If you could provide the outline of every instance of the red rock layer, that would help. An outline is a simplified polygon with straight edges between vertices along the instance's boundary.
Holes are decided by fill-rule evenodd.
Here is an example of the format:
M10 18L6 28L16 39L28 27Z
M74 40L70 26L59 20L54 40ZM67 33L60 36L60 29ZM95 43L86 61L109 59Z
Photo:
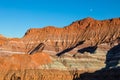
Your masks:
M32 55L24 54L15 54L11 56L1 57L0 58L0 72L4 72L4 69L6 71L13 70L17 70L32 69L37 69L41 66L39 65L47 64L51 62L50 56L48 54L44 53L37 53Z
M43 28L37 28L29 29L26 33L23 38L19 39L13 38L15 39L3 38L5 37L0 37L0 48L5 50L21 52L25 52L26 53L32 49L37 45L40 43L44 43L46 45L44 49L47 50L53 51L60 52L68 48L74 47L76 45L80 42L85 41L87 43L88 43L93 46L96 45L103 43L109 43L111 45L115 43L119 40L120 36L120 18L116 18L107 20L95 20L91 18L85 18L85 19L74 22L68 26L67 26L63 28L57 28L50 26Z
M120 36L120 18L116 18L108 20L104 20L100 21L101 20L95 20L91 18L85 18L85 19L78 21L74 22L70 25L63 28L57 28L49 26L44 28L39 28L29 29L26 33L24 37L22 39L25 43L28 49L33 47L33 45L37 45L36 44L41 42L46 44L46 49L51 50L55 50L57 52L74 46L80 42L83 41L87 42L94 46L95 45L103 43L112 43L116 41Z

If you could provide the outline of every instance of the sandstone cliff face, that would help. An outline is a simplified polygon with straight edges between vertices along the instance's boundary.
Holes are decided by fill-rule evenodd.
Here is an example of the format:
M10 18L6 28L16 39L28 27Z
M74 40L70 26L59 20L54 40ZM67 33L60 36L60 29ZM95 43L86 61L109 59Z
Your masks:
M104 20L100 21L101 20L95 20L91 18L85 18L85 19L74 22L68 26L67 26L63 28L58 28L50 26L43 28L37 28L29 29L26 33L23 38L19 39L10 39L2 37L0 37L0 43L1 47L0 48L11 51L18 52L22 52L26 53L40 43L44 43L46 45L44 49L44 50L55 51L55 55L56 54L66 49L73 48L78 46L84 43L90 46L96 46L100 44L108 43L111 47L118 43L119 43L120 31L120 18L116 18L108 20Z
M7 55L16 54L21 54L25 53L25 47L24 43L21 39L17 38L10 38L0 37L0 55L9 54Z
M86 42L93 46L104 43L109 43L111 46L115 43L113 42L117 42L117 41L120 36L120 18L117 18L108 20L98 21L100 20L95 20L91 18L85 18L85 19L78 21L74 22L70 25L63 28L59 28L51 27L51 26L43 28L35 29L29 29L26 33L24 37L22 39L25 43L25 44L30 46L27 48L31 47L36 44L41 42L46 44L46 49L49 50L53 50L57 52L59 52L68 48L74 47L75 46L81 42Z
M25 80L34 80L38 79L47 80L52 80L54 76L54 80L62 80L60 79L67 80L65 79L73 80L77 80L80 73L89 72L93 72L100 69L105 68L109 69L112 68L119 67L119 56L120 51L119 47L120 37L120 18L116 18L108 20L104 20L100 21L101 20L95 20L91 18L85 18L85 19L74 22L68 26L67 26L63 28L58 28L51 26L50 26L43 28L36 28L30 29L25 33L24 37L19 39L17 38L6 38L2 36L0 36L0 74L1 80L20 80L18 79ZM73 71L78 71L77 73ZM28 54L32 54L33 55L28 55ZM31 73L35 73L34 75ZM48 75L53 75L51 76Z

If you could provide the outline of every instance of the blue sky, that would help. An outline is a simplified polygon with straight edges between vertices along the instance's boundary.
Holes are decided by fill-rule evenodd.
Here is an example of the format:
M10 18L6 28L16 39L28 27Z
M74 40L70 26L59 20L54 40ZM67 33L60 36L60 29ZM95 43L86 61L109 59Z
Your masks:
M20 37L24 36L25 32L30 28L41 28L50 25L50 26L63 27L68 25L74 21L82 19L87 17L91 17L100 20L112 18L120 17L120 0L0 0L0 34L2 34L7 37Z

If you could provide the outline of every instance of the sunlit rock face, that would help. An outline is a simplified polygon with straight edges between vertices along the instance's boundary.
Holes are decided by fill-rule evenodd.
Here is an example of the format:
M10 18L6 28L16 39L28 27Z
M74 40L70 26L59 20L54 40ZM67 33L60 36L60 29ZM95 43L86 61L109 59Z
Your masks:
M54 76L54 80L62 80L60 79L67 80L65 79L72 80L75 76L77 70L79 74L86 72L93 72L97 70L104 69L108 69L115 68L119 67L120 63L119 57L120 51L119 45L120 41L120 18L116 18L107 20L96 20L92 18L86 18L81 20L73 22L73 23L69 25L62 28L58 28L51 26L46 27L42 28L33 28L28 30L22 38L7 38L1 35L0 36L0 70L1 80L7 80L11 79L12 80L16 77L18 79L29 80L31 79L27 76L31 76L33 80L39 79L44 80L52 80ZM31 73L35 73L34 75Z
M35 46L40 43L44 43L46 45L44 49L44 50L55 51L57 55L57 53L69 48L73 48L78 46L82 44L86 44L90 46L95 46L101 44L107 43L111 46L113 46L118 43L118 39L120 35L120 18L116 18L107 20L96 20L92 18L87 18L77 21L74 22L68 26L66 26L63 28L58 28L51 26L50 26L43 28L33 28L28 30L23 37L19 39L17 38L6 38L2 36L0 38L0 48L2 49L20 52L24 52L25 53Z
M74 47L78 44L79 45L83 44L84 42L89 43L90 46L95 46L100 44L107 43L111 46L114 46L115 43L117 43L117 40L120 36L120 18L118 18L107 20L102 20L102 21L91 19L93 18L85 18L85 19L78 21L74 22L68 26L67 26L63 28L58 28L50 26L43 28L41 28L29 29L26 33L22 39L25 44L30 46L26 48L29 48L36 44L42 42L40 43L45 43L46 45L45 49L48 50L52 50L58 52L59 52L68 48ZM79 44L80 43L82 44Z

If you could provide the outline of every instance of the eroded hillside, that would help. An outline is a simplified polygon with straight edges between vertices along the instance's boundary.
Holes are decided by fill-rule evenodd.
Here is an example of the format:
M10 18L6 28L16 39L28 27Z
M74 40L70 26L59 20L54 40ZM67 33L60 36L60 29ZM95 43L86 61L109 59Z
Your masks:
M96 20L92 18L86 18L81 20L73 22L73 23L68 26L66 26L62 28L58 28L51 26L46 27L42 28L32 28L28 30L22 38L7 38L1 35L0 36L0 66L0 70L1 80L31 80L35 80L39 79L46 80L51 80L54 76L54 80L66 80L66 78L70 80L82 80L79 75L82 73L87 72L93 72L97 70L104 69L108 69L115 68L119 67L120 55L119 42L120 44L120 18L116 18L107 20ZM33 76L31 72L35 73ZM96 73L99 74L99 71Z

